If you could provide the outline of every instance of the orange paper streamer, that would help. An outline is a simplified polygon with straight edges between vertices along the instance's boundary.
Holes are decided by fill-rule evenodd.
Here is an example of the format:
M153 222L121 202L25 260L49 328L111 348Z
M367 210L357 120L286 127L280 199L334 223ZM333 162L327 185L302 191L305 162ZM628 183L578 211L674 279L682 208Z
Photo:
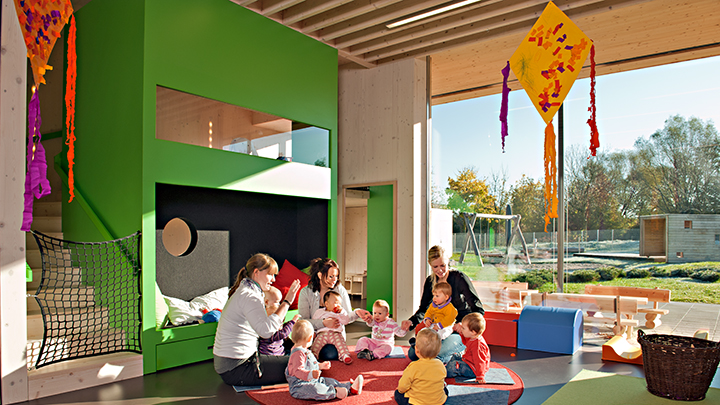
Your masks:
M558 218L557 209L558 204L556 179L557 173L556 158L555 137L554 128L551 120L547 125L545 129L544 159L545 181L545 198L548 204L544 218L545 222L545 232L547 232L547 227L550 222L550 218Z
M75 110L77 58L76 53L76 25L74 15L71 17L68 40L68 48L67 59L68 63L67 72L65 101L66 107L66 124L67 132L66 145L68 145L68 181L70 198L69 203L74 199L74 174L73 170L74 162L74 143L76 139L74 134L75 126Z

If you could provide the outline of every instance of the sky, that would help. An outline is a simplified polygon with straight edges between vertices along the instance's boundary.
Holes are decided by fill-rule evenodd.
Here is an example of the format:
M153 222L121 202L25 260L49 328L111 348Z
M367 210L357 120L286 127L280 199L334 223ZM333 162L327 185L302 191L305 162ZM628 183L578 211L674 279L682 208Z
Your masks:
M514 185L523 174L537 180L544 177L543 165L544 123L524 90L510 91L508 120L509 132L503 153L501 143L499 115L501 94L434 106L432 110L432 169L433 185L445 190L448 177L455 178L461 169L471 166L476 168L479 176L487 179L494 173L507 172L509 185ZM686 118L694 116L704 120L711 120L720 130L720 56L601 76L596 77L597 117L601 151L608 152L631 149L638 138L647 138L654 132L663 128L665 120L678 113ZM590 129L586 122L588 117L590 78L576 80L564 103L564 143L566 152L574 145L580 145L589 154ZM556 135L557 127L557 114L554 121Z

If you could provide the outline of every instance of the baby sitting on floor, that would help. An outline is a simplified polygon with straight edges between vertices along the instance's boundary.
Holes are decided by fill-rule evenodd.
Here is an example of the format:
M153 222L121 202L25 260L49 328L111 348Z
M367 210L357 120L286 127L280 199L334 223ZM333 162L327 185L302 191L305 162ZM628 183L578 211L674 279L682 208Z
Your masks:
M366 324L372 328L372 334L370 338L366 337L359 338L356 347L357 357L369 360L380 359L386 357L391 353L394 346L394 336L403 337L408 332L401 329L399 325L391 318L388 317L389 313L389 304L384 300L377 300L373 305L373 317L372 321Z
M340 324L336 328L327 327L319 328L311 349L312 353L317 357L321 349L328 344L335 346L338 352L338 359L346 364L351 364L352 360L349 349L343 336L344 326L348 324L350 320L348 315L341 305L341 297L336 291L329 291L324 294L323 301L326 308L319 308L312 316L313 319L318 319L337 318Z
M362 375L358 375L354 381L343 383L331 378L321 377L321 370L328 370L331 366L329 360L319 364L312 352L308 350L313 340L313 326L306 320L299 320L294 326L292 332L292 339L294 343L285 373L286 378L289 384L289 392L293 398L308 400L326 400L347 398L348 394L361 394L364 380Z
M490 350L482 335L486 327L486 322L482 314L476 313L470 313L463 317L461 324L455 326L455 330L460 333L462 342L466 347L464 354L455 353L446 365L447 377L459 377L459 376L471 378L475 377L476 381L481 384L485 383L485 375L489 369L490 359Z
M301 316L297 314L289 321L284 323L283 327L272 335L270 338L259 338L259 343L258 350L260 354L281 356L286 354L285 348L283 344L285 339L290 335L294 325ZM269 290L264 292L265 300L265 305L268 316L276 312L282 299L281 291L275 287L270 286Z

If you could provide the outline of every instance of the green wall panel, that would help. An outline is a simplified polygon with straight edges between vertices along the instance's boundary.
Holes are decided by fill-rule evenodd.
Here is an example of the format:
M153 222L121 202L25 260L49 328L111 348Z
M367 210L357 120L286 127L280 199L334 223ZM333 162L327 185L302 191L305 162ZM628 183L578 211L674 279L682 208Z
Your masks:
M393 256L394 246L393 242L394 220L394 193L392 185L371 186L367 209L368 222L367 229L367 304L368 310L372 310L372 306L375 300L384 299L389 303L392 311L393 305L393 267L394 263Z
M78 31L77 135L75 169L76 185L114 236L124 236L140 229L146 235L155 235L155 183L165 183L216 188L253 176L284 163L274 160L155 139L156 86L162 86L310 124L330 130L331 197L329 204L329 256L336 256L336 235L337 85L337 50L226 0L94 0L76 12ZM142 238L143 319L154 319L155 281L155 238ZM98 233L81 209L63 207L63 220L66 237L81 241L98 240ZM156 346L166 339L150 321L143 325L143 347L146 373L156 371ZM267 192L284 194L269 184Z

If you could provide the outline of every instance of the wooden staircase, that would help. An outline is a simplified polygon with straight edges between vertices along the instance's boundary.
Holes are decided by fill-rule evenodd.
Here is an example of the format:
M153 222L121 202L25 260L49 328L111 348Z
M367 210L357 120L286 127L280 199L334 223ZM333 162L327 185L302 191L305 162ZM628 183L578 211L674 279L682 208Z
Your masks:
M27 355L29 399L35 399L136 377L142 376L142 355L128 352L104 355L60 362L39 368L35 368L43 338L44 328L41 312L35 296L42 276L42 260L38 246L33 235L28 232L26 238L26 260L32 270L32 281L27 283ZM33 212L34 218L32 228L49 236L62 239L62 229L61 202L46 202L41 200L34 203ZM78 338L83 340L83 350L92 352L104 345L125 341L124 331L115 330L105 323L76 330ZM63 269L62 282L53 291L45 291L42 295L55 293L78 294L91 302L94 292L92 287L82 285L81 269ZM49 322L66 324L70 321L84 319L90 316L108 314L105 309L85 304L76 304L57 309L49 318ZM50 352L58 356L73 355L72 345L61 339L56 339L48 344ZM69 260L70 252L63 253Z

